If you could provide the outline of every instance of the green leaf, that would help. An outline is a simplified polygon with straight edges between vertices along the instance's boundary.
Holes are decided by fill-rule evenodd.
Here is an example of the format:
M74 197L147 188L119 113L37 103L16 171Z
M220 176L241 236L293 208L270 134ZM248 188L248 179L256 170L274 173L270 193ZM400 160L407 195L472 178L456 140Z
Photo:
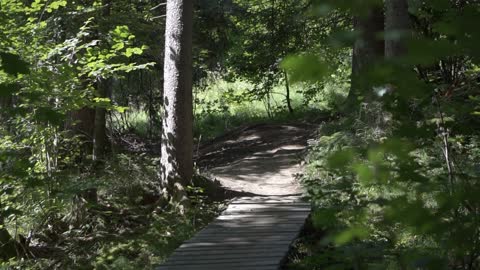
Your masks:
M118 37L124 39L128 38L130 36L130 32L128 26L122 25L121 26L117 26L112 32L113 36Z
M95 97L97 98L93 98L94 103L95 106L100 107L106 108L111 106L111 102L110 98L105 98Z
M118 112L120 113L124 113L125 111L129 109L129 107L117 106L113 106L113 109Z
M58 1L53 1L53 2L49 4L47 11L51 12L52 11L60 8L61 7L65 7L67 5L67 1L65 0L60 0Z
M115 44L112 47L113 50L117 51L121 50L125 47L125 43L123 42L119 42Z
M140 48L136 47L134 48L127 48L126 52L125 53L126 56L129 57L130 57L135 54L138 55L142 54L143 52L144 51Z

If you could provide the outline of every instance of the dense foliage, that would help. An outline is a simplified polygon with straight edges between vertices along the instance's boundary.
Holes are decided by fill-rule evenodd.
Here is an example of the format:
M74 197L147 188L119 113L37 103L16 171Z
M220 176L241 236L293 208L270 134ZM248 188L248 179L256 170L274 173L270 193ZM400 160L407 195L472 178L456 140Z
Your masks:
M319 138L309 156L309 165L304 181L316 209L313 218L314 224L327 232L324 239L300 265L307 269L479 269L479 232L478 147L479 140L478 125L478 54L476 47L479 42L478 33L472 26L478 24L479 6L475 3L448 1L409 1L414 35L408 39L407 54L398 57L380 60L360 73L360 103L354 112L322 127ZM351 13L352 5L341 6L318 6L323 10L335 7Z

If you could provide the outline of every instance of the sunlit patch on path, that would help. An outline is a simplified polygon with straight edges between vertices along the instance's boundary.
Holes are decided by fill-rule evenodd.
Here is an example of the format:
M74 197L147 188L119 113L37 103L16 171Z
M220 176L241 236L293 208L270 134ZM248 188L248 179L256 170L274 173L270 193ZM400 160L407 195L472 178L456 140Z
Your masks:
M261 195L289 195L302 193L301 187L295 177L303 171L300 162L307 146L307 141L315 129L315 126L304 124L258 124L235 131L205 146L201 150L199 161L205 172L218 181L227 189L239 192Z

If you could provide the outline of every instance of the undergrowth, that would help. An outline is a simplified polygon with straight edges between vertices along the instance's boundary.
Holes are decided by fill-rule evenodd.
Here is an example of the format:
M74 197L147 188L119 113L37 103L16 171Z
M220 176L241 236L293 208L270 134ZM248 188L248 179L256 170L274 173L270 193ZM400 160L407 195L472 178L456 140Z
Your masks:
M294 84L290 86L291 92L290 97L294 113L287 111L284 85L281 84L274 86L269 95L260 97L256 95L254 89L261 87L241 80L233 82L221 80L211 81L205 88L197 88L195 96L195 110L194 136L209 139L213 138L239 126L265 122L274 123L284 123L297 121L316 122L334 109L346 93L341 85L334 88L330 83L320 86ZM318 90L308 95L304 93L311 88Z
M346 75L338 76L332 75L331 79L326 81L321 85L313 85L297 83L290 86L291 92L290 97L293 110L293 114L287 110L285 98L285 90L283 84L275 85L268 96L259 97L254 90L261 86L240 80L231 82L220 79L208 79L205 85L198 85L194 91L194 136L197 141L208 140L240 126L266 122L273 123L283 123L299 121L315 122L327 115L341 104L347 93L347 85L343 82ZM132 107L123 113L112 112L111 126L114 131L121 133L133 133L141 137L150 137L157 138L161 133L160 122L150 118L145 109ZM161 119L161 114L154 117Z
M37 191L31 190L29 195L23 198L25 212L21 219L8 224L18 224L17 228L10 228L28 249L23 259L2 263L1 269L152 269L163 261L184 241L191 237L218 214L223 205L209 200L200 188L189 187L191 206L183 216L169 207L158 204L159 200L156 176L158 160L145 155L120 154L105 163L101 167L83 168L81 174L70 174L60 180L57 186L63 190L63 194L32 207L27 204ZM98 187L92 196L92 190L87 187Z
M379 105L373 104L355 118L342 118L323 125L319 132L320 136L310 150L303 182L314 208L312 215L313 231L297 243L296 256L292 256L287 269L478 269L478 204L478 163L480 159L477 148L480 139L473 129L452 134L448 141L442 139L442 132L434 137L438 122L437 112L428 107L423 113L428 120L421 128L398 129L390 113L383 111ZM455 161L455 169L462 172L453 176L449 173L443 153L446 146ZM458 119L475 122L474 118L456 117ZM413 135L417 140L409 140Z

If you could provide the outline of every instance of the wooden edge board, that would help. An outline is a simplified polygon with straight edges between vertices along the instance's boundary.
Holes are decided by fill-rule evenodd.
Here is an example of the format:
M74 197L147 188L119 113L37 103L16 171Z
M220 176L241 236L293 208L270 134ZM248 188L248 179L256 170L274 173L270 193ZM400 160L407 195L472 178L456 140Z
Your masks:
M213 255L223 257L237 256L252 257L261 257L267 254L282 252L288 250L288 247L283 246L280 248L271 247L270 249L252 249L250 248L234 250L208 250L202 249L198 250L194 249L190 250L185 250L174 252L171 257L176 257L191 256L193 257L198 256L206 256Z
M241 246L248 246L254 248L263 244L263 246L266 246L271 247L272 245L283 244L288 244L292 241L286 240L283 240L279 241L269 242L269 244L268 245L264 243L253 243L252 241L244 242L226 243L222 244L214 242L192 243L185 243L180 246L180 248L195 247L222 248L235 248ZM253 247L252 244L256 244Z
M214 257L206 258L194 258L190 257L186 260L182 258L169 260L166 261L164 265L188 265L195 264L193 265L212 264L218 264L222 263L239 264L244 263L248 258L249 263L257 264L261 262L268 262L272 264L279 262L278 258L284 254L274 254L276 255L267 256L259 258L258 257L242 258L238 257L226 258L212 258Z
M267 260L249 261L235 262L234 266L255 266L260 265L258 266L267 265L279 265L279 263L278 259L275 259L271 260ZM207 267L214 266L218 266L222 265L226 267L228 267L232 266L232 263L228 262L210 262ZM184 266L193 265L186 262L180 262L183 264L178 264L178 262L175 262L175 264L171 263L168 263L168 260L166 263L161 266ZM205 267L205 265L195 264L193 264L194 266Z

